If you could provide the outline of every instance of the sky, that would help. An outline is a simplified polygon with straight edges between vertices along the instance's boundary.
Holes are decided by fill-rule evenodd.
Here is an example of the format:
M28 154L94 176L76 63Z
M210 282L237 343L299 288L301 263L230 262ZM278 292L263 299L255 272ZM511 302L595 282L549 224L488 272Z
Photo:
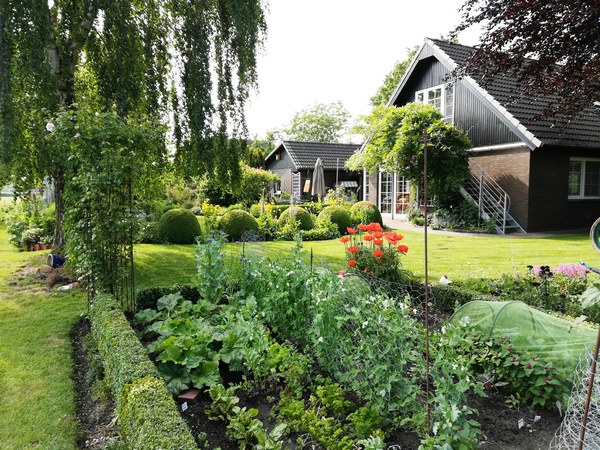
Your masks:
M465 0L269 0L269 11L267 17L268 33L265 48L258 60L259 90L251 96L246 112L250 137L263 137L268 130L285 128L295 113L319 103L330 103L340 101L351 114L353 120L370 112L369 101L397 61L405 60L409 48L421 45L426 37L435 38L448 34L460 21L460 8ZM468 30L459 35L459 43L474 46L478 41L479 30Z

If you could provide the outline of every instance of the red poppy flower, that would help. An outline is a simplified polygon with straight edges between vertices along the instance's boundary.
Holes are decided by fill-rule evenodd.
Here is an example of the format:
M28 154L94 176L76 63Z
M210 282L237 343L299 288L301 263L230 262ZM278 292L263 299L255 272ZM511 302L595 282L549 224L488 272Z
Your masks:
M358 247L356 246L351 246L347 248L348 252L353 253L357 252L358 251Z
M380 239L383 237L383 233L378 231L373 234L375 238Z
M377 246L381 246L383 243L383 239L374 239L373 243Z
M407 253L408 251L408 247L405 245L399 245L397 248L398 251L403 253Z
M370 269L369 268L365 268L364 271L365 273L369 273L370 271Z
M347 232L352 235L353 233L354 235L357 231L356 229L349 227L347 227Z
M365 224L359 224L358 227L361 231L367 231L369 230L369 226Z
M390 244L395 245L397 241L396 240L394 237L395 236L386 235L385 238Z
M378 249L373 252L373 256L376 258L382 257L383 256L383 252L380 250Z
M373 236L371 235L366 235L362 238L366 241L371 241L373 240Z
M350 267L355 267L357 262L356 260L352 259L353 260L349 260L347 265Z
M346 243L350 240L350 236L345 236L340 239L340 242L345 243Z

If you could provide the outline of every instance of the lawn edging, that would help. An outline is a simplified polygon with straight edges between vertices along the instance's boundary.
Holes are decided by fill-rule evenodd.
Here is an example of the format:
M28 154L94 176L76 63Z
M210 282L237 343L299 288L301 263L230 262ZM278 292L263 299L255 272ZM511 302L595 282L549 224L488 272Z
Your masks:
M116 414L121 436L131 449L197 449L194 439L178 412L175 404L164 383L139 340L127 321L116 299L112 295L100 294L93 301L90 306L89 318L91 323L91 333L104 369L105 378L116 405Z

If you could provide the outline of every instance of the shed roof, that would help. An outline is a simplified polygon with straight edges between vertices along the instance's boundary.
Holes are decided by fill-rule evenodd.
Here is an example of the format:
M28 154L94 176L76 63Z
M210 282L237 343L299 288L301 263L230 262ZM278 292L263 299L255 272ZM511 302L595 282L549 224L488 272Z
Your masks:
M295 166L295 170L310 170L314 168L317 158L321 158L324 170L334 170L337 168L343 169L346 162L352 154L360 148L362 144L345 144L314 142L284 140L265 159L267 165L275 153L283 148L290 156Z

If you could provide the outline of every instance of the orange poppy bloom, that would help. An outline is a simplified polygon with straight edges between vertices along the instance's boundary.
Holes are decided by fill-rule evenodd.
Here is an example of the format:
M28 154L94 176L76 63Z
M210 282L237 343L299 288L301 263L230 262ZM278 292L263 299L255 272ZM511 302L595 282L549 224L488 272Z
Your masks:
M373 243L378 246L381 246L383 243L383 239L374 239Z
M355 261L357 260L351 259L353 260L349 260L347 265L350 267L355 267L357 262Z
M383 233L381 232L376 232L373 234L375 238L380 239L383 237Z
M403 253L407 253L408 251L408 247L405 245L399 245L397 248L398 251Z
M366 235L362 238L366 241L371 241L373 240L373 236L371 235Z
M358 227L361 231L367 231L369 230L369 226L364 224L359 224Z
M379 258L383 256L383 252L380 250L378 249L374 251L373 254L374 257Z
M340 242L345 243L347 243L350 239L350 237L349 236L345 236L340 239Z
M353 233L354 235L357 231L356 229L349 227L347 227L347 232L352 235Z
M351 246L347 248L348 252L353 253L357 252L358 251L358 247L356 246Z

